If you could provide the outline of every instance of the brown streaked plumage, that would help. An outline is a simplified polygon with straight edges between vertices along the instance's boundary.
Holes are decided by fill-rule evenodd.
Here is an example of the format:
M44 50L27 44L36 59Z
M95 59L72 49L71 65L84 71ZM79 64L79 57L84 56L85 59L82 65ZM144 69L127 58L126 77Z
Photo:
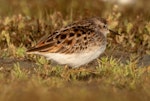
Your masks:
M60 64L66 64L72 67L78 67L87 63L98 57L105 49L106 45L106 36L109 31L107 27L107 23L106 20L98 17L94 17L92 18L91 18L79 21L71 24L67 26L55 31L51 34L45 38L44 38L36 45L27 51L27 53L32 54L37 54L45 56L49 59L57 62Z

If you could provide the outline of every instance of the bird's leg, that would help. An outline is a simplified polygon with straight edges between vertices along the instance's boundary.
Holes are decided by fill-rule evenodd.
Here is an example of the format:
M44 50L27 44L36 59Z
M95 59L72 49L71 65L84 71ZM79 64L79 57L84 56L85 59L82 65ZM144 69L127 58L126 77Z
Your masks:
M61 75L62 78L69 81L70 79L70 67L68 65L64 65L63 71Z

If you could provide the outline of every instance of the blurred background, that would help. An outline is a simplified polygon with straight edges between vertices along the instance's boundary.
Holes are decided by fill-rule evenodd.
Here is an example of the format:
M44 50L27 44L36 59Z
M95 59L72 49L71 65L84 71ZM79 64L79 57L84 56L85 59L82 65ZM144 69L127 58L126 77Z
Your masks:
M111 13L112 14L115 8L113 8L115 4L116 5L118 6L117 10L123 13L122 17L129 17L128 14L131 17L135 17L136 13L138 15L142 15L146 17L149 17L149 7L150 1L148 0L93 0L95 1L88 0L84 1L86 0L0 0L0 15L3 16L8 16L16 14L22 14L24 15L38 17L45 14L51 14L54 12L58 11L62 13L63 17L66 17L71 15L72 17L76 18L76 17L93 15L102 16L106 16L110 15L107 13Z

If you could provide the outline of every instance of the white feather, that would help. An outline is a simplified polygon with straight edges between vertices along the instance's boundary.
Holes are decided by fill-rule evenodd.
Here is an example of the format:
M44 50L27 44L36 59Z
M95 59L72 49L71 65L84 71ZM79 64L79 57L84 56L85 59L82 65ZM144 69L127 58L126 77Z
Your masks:
M66 64L72 67L72 68L76 68L82 65L86 64L95 59L101 54L103 53L106 47L106 45L102 45L101 47L95 47L97 48L92 47L92 50L88 51L85 51L81 53L64 54L60 53L43 53L43 54L39 52L35 52L34 54L38 54L44 56L49 60L52 60L60 64Z

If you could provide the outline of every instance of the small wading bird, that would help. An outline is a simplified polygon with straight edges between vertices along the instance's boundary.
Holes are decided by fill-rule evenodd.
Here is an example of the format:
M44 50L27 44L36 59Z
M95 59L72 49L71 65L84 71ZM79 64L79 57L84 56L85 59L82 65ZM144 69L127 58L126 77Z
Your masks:
M55 31L51 34L39 42L33 47L31 49L27 50L27 54L36 54L44 56L49 60L51 60L57 62L58 64L71 66L72 68L76 68L81 66L82 65L86 64L99 57L99 55L103 53L106 47L107 41L106 39L109 32L113 32L114 34L118 34L109 29L108 29L106 20L102 18L97 17L93 17L93 18L86 19L76 22L73 23L67 26Z

